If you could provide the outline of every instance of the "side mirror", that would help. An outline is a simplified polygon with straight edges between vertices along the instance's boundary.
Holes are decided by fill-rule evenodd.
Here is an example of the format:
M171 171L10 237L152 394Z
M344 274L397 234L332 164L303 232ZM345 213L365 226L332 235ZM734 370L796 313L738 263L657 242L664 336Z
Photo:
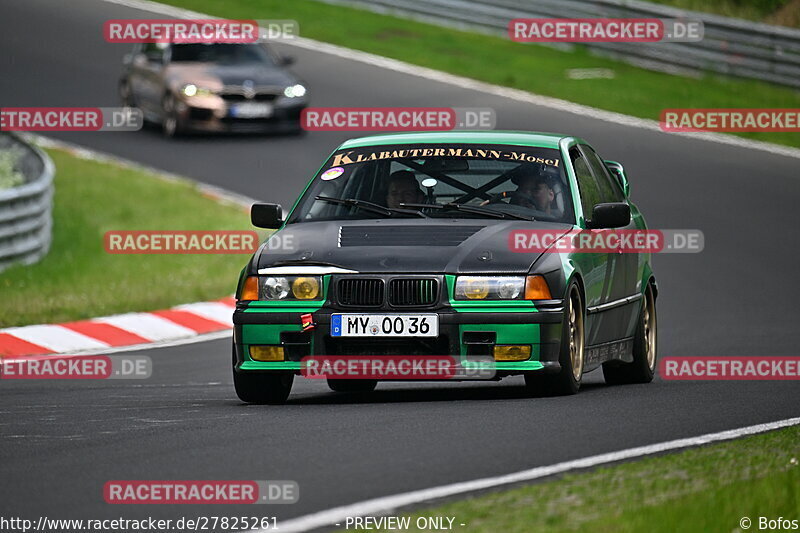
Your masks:
M160 65L163 64L164 56L163 58L163 53L155 51L157 52L150 52L145 54L148 63Z
M282 56L280 60L280 64L283 66L289 66L295 63L295 58L291 56Z
M607 160L603 162L611 173L618 181L626 197L630 196L629 195L629 185L625 171L623 166L619 162Z
M598 204L593 207L591 220L587 222L588 229L607 229L623 227L631 223L631 214L630 207L627 203L621 202L614 202L612 203L604 203Z
M259 203L251 205L251 223L256 227L268 229L279 229L283 223L282 216L282 208L279 204Z

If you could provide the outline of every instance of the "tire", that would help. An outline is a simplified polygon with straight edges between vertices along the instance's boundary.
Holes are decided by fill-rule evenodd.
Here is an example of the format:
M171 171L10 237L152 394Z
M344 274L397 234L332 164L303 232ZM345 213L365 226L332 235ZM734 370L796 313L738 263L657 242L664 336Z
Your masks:
M350 392L371 392L376 388L377 380L355 379L327 379L328 386L332 391L345 393Z
M162 100L162 132L165 137L170 138L175 138L180 136L185 132L185 128L175 108L175 97L167 93Z
M234 385L238 398L246 403L257 404L270 404L277 405L285 403L290 393L293 382L294 374L290 372L234 372Z
M524 373L526 387L532 396L559 396L576 394L580 388L585 360L585 313L581 293L577 284L573 282L569 287L565 301L564 318L562 324L562 336L560 346L559 361L561 368L557 374L545 374L540 371Z
M135 103L130 88L130 86L127 80L121 80L119 86L119 92L121 103L123 107L135 107Z
M610 385L640 383L649 383L653 379L657 362L657 320L654 291L652 285L648 283L644 296L643 303L634 340L633 351L633 362L629 363L610 362L603 364L603 372L606 383Z

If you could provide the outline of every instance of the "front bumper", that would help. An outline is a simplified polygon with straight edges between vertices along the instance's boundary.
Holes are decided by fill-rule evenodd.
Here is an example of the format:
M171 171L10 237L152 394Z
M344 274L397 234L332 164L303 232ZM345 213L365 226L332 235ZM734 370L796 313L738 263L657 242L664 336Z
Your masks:
M186 106L180 112L182 126L186 131L216 133L293 133L301 131L300 120L301 112L306 107L303 105L275 107L271 116L267 118L236 118L230 115L227 108L214 109Z
M563 316L563 309L559 300L537 310L532 304L527 307L510 309L499 306L459 309L451 307L437 309L403 310L404 313L436 313L439 317L439 336L429 338L407 338L389 337L379 338L331 337L330 332L331 314L354 311L319 307L287 307L267 306L260 302L239 302L233 316L234 328L234 370L239 371L300 371L302 358L307 356L362 355L379 356L386 355L459 356L463 359L472 356L492 356L494 345L531 345L531 356L527 361L495 362L498 377L529 371L557 372L561 369L558 362ZM250 345L280 345L284 347L285 360L281 362L264 362L252 360L249 355ZM314 326L310 331L303 331L301 315L311 313Z

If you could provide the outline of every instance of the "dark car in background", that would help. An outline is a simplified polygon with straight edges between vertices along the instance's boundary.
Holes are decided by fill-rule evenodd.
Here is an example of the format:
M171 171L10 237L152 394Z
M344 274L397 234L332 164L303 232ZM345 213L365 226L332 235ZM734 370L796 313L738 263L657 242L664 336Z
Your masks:
M210 44L183 44L147 43L138 45L124 58L124 70L119 83L119 90L123 105L142 109L146 121L161 125L166 136L171 137L190 132L298 132L301 111L307 106L307 90L304 84L285 67L291 63L291 59L279 56L263 43L237 44L220 43Z

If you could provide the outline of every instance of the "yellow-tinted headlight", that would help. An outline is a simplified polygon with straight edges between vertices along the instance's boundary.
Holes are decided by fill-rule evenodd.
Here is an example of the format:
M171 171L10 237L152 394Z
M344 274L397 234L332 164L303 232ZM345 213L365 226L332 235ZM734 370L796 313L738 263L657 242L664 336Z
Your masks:
M267 346L251 345L249 348L249 352L252 359L256 361L267 362L284 361L284 350L283 346Z
M489 293L489 285L485 280L479 279L468 279L464 287L464 296L469 299L485 299Z
M296 299L306 300L317 299L320 293L320 285L318 279L313 277L297 277L292 283L292 293Z
M529 359L531 355L531 345L498 345L494 347L494 357L496 361L523 361Z

